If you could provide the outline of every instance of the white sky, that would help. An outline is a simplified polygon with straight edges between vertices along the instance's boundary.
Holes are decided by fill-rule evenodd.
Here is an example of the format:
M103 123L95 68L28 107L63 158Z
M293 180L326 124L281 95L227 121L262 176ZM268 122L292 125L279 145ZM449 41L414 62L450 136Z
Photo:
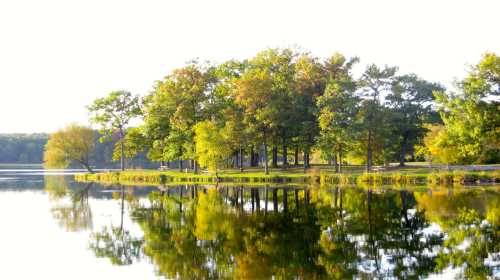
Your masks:
M363 64L370 63L398 65L402 72L414 72L426 79L448 84L456 77L464 76L467 64L475 64L486 50L500 53L500 0L461 1L457 0L331 1L275 1L267 0L187 1L65 0L0 0L0 132L51 132L73 121L87 123L86 106L95 98L117 89L125 89L144 95L152 86L154 81L162 78L175 68L196 57L219 62L233 58L247 58L267 47L284 47L298 45L318 56L325 57L337 51L349 56L359 56Z

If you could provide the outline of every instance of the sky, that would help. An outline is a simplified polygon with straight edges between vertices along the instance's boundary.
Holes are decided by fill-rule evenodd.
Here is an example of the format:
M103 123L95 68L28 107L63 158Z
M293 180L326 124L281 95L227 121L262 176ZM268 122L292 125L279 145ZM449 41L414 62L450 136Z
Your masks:
M449 86L454 79L463 77L469 65L477 63L485 51L500 53L500 15L500 0L461 1L457 0L378 0L321 1L309 0L254 0L250 1L224 0L141 1L113 0L0 0L0 133L52 132L72 122L88 124L87 105L114 90L125 89L137 94L146 95L156 80L160 80L173 69L180 67L193 58L220 62L230 59L250 58L259 51L269 47L299 47L323 58L337 52L361 58L360 69L371 63L399 66L400 73L415 73L423 78Z

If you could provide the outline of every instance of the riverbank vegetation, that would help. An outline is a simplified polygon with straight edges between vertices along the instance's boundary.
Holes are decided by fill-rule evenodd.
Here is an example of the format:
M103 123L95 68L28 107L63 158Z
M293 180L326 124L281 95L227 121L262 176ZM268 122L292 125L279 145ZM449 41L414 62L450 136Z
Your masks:
M96 100L89 108L93 122L101 126L106 137L115 132L120 135L117 147L121 161L140 152L146 153L149 159L160 163L162 168L183 170L187 168L196 174L204 167L218 178L220 169L240 169L261 167L266 175L278 168L285 170L300 163L307 170L313 158L318 162L328 162L340 174L347 165L364 165L367 172L373 172L375 166L388 166L393 161L404 167L407 160L425 159L434 165L500 163L500 59L496 54L486 53L477 65L471 66L466 78L456 83L456 92L446 91L442 85L422 79L414 74L400 73L397 67L370 65L358 76L353 74L359 58L349 58L337 53L325 59L316 57L309 53L292 49L266 49L252 58L240 61L234 60L216 64L193 61L181 68L176 69L154 85L150 93L141 99L126 91L113 92L107 97ZM142 123L135 127L128 127L129 121L135 116L142 118Z
M207 173L197 174L174 171L135 170L120 172L109 172L94 174L75 174L76 181L91 182L97 182L105 184L140 185L163 185L184 183L205 184L223 183L262 184L276 183L283 184L316 184L327 185L331 184L342 185L363 185L372 186L395 185L407 186L418 185L471 185L500 183L500 170L478 171L466 171L462 170L448 171L430 170L426 168L419 168L396 171L369 173L354 170L348 173L337 173L333 170L315 168L304 174L303 169L292 168L285 171L277 170L268 175L259 170L248 170L244 172L237 170L225 170L216 175Z

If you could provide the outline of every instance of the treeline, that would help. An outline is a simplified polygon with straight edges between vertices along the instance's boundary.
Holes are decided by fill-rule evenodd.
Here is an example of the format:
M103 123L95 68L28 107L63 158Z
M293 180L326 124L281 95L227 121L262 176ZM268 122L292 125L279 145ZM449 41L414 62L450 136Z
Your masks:
M0 134L0 163L16 163L20 164L37 163L43 163L43 155L44 147L48 139L48 134L40 133L35 134Z
M400 73L397 67L369 65L358 78L352 72L354 66L360 60L336 54L323 60L311 54L290 49L266 49L250 59L241 61L233 60L216 65L194 61L179 69L174 70L162 80L157 82L151 92L142 100L138 111L138 98L125 91L113 92L109 97L98 99L89 107L93 122L101 125L105 131L115 131L122 136L122 157L129 157L140 151L146 151L151 160L161 162L190 160L190 167L196 172L199 164L214 171L229 158L237 158L236 165L242 168L245 160L253 166L263 165L267 174L269 166L297 164L300 159L305 168L309 167L311 154L317 151L340 171L345 163L365 164L368 171L374 166L398 161L403 166L406 160L415 156L426 157L434 162L461 163L499 162L499 103L500 59L494 54L485 54L482 61L470 69L467 78L457 83L458 93L446 92L442 85L427 81L414 74ZM125 126L133 116L142 116L142 126L125 130Z
M39 164L43 163L44 150L50 134L40 133L34 133L32 134L0 134L0 163L9 164ZM117 136L110 142L105 142L101 143L98 139L99 133L94 130L94 148L89 155L89 160L91 165L103 168L115 168L119 165L112 160ZM144 153L139 153L127 163L129 168L140 167L150 167L154 164L147 159ZM80 167L76 165L72 167Z

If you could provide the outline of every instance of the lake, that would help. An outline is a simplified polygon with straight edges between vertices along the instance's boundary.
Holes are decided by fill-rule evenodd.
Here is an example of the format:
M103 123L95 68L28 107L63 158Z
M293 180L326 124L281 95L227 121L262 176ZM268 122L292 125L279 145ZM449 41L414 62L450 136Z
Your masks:
M215 185L147 187L104 186L74 182L72 174L78 170L47 172L37 169L0 169L0 279L214 279L225 278L248 279L370 279L374 278L405 279L500 278L500 188L494 186L442 188L421 187L411 190L391 188L376 189L330 186L284 186L266 185L251 187Z

